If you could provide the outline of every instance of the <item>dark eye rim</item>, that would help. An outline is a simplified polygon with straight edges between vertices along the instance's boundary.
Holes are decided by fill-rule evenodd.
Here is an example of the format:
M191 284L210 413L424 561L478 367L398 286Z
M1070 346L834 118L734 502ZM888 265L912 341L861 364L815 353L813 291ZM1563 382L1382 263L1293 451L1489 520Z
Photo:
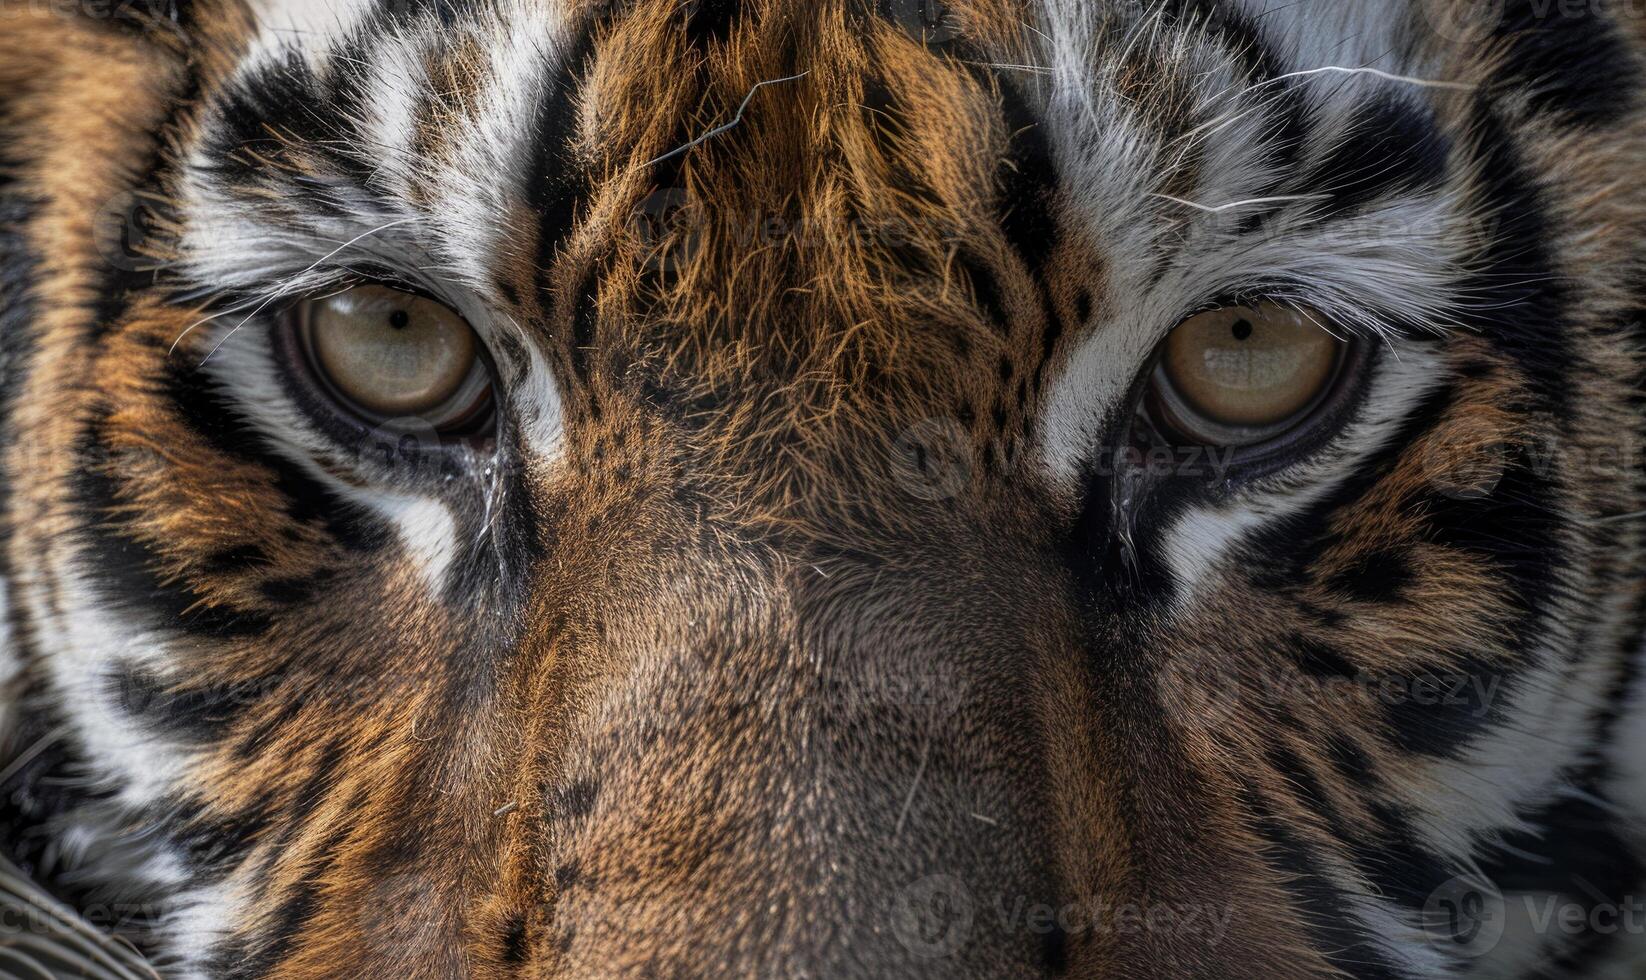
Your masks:
M1382 346L1354 333L1344 339L1330 380L1310 405L1282 424L1275 425L1269 437L1243 444L1214 443L1195 437L1171 421L1171 409L1159 388L1171 388L1162 366L1166 342L1164 336L1140 374L1134 397L1134 425L1158 438L1168 440L1167 448L1229 451L1229 479L1232 484L1244 484L1285 469L1318 452L1333 439L1361 405ZM1251 306L1254 302L1279 302L1273 299L1244 299L1210 305L1189 315L1193 316L1233 305Z
M490 384L486 407L459 429L444 432L432 426L422 432L408 426L404 430L358 411L326 381L314 360L303 322L306 305L351 288L376 285L428 299L454 309L450 303L423 290L411 288L397 278L352 279L329 290L295 297L277 313L271 343L287 393L325 436L340 445L362 451L387 437L412 436L420 449L454 453L490 454L496 448L501 421L499 407L500 374L485 338L477 338L477 355Z

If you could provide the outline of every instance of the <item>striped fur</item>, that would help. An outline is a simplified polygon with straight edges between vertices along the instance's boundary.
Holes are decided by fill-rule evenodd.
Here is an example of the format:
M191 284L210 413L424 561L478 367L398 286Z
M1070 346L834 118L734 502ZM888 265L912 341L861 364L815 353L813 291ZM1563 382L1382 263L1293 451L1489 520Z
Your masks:
M199 1L126 5L103 18L43 5L0 6L0 849L92 922L135 943L165 977L981 976L1363 978L1628 976L1646 949L1646 682L1638 668L1646 608L1646 12L1636 5L1454 0L956 0L939 12L899 0ZM1272 473L1234 481L1214 455L1152 483L1118 463L1142 367L1184 316L1235 296L1315 307L1369 351L1365 379L1331 434ZM437 296L472 322L493 357L503 406L495 451L338 440L289 384L274 340L280 310L345 282L389 277Z

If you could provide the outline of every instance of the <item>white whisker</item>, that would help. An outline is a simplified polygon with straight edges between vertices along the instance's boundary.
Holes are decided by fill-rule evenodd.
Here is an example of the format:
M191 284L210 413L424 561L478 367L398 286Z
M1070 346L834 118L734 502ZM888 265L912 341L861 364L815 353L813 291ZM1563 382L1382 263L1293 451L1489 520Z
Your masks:
M1327 73L1337 73L1351 75L1367 74L1389 81L1420 87L1462 91L1474 91L1479 87L1472 84L1424 79L1396 74L1369 67L1324 66L1319 68L1297 71L1276 76L1254 85L1252 89L1294 78L1307 77Z
M1330 200L1332 195L1323 194L1279 196L1247 199L1214 206L1206 205L1161 193L1149 193L1148 196L1164 200L1207 213L1219 213L1243 207L1298 201L1321 200Z
M412 216L383 224L351 239L315 261L303 270L285 280L264 300L214 345L200 363L205 364L229 338L270 304L285 294L291 286L301 281L306 276L337 255L361 241L396 226L419 220L419 216ZM183 335L171 345L173 352Z

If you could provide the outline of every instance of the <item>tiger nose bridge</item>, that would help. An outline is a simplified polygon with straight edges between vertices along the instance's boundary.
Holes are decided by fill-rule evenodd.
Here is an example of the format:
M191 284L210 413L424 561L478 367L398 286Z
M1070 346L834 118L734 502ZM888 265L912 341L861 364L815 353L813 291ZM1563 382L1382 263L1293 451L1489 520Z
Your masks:
M657 609L638 630L622 682L587 717L560 805L557 914L567 976L606 975L616 962L667 976L717 975L715 970L783 975L952 975L1036 962L1043 937L1008 931L981 914L946 939L937 906L992 908L1050 900L1044 848L1034 815L1038 777L1018 743L1033 720L1012 715L1026 700L1006 658L956 650L950 631L966 617L888 601L870 577L825 579L816 573L803 589L778 590L771 582L725 581L695 616Z

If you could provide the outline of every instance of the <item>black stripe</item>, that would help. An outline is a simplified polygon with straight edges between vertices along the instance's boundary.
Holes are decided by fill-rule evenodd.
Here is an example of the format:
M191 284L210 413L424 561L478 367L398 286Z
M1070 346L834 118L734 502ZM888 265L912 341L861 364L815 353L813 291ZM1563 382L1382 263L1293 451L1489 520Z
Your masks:
M1480 497L1443 494L1433 489L1414 504L1426 516L1432 542L1462 550L1491 561L1495 575L1509 588L1516 613L1507 628L1525 641L1511 648L1530 655L1536 625L1547 610L1558 585L1557 572L1566 564L1560 537L1568 522L1554 479L1523 459L1510 459L1495 487Z
M84 546L77 563L102 597L136 615L152 618L153 624L213 639L224 640L260 636L272 625L264 614L223 604L205 604L205 598L185 581L171 581L157 571L161 563L151 546L121 526L119 486L107 470L115 458L97 433L107 416L94 415L74 450L77 463L71 482L72 498L81 518L77 536Z
M599 324L599 295L603 270L596 268L588 271L570 299L570 334L567 353L568 364L572 377L582 384L587 394L591 414L598 415L594 392L589 388L591 355L596 341Z
M1308 103L1302 90L1293 79L1280 82L1269 82L1264 88L1272 93L1267 96L1268 105L1264 107L1264 126L1256 142L1263 150L1264 171L1274 175L1254 193L1253 197L1276 197L1284 195L1302 169L1305 149L1311 145ZM1241 220L1236 234L1243 236L1260 233L1266 224L1284 213L1284 206L1271 209L1260 208Z
M1480 210L1494 216L1494 223L1482 229L1488 239L1481 252L1467 264L1474 272L1457 286L1457 294L1475 299L1457 311L1460 320L1508 356L1529 381L1533 392L1556 417L1569 417L1570 380L1577 362L1569 320L1570 288L1552 253L1555 231L1547 215L1546 201L1536 178L1524 164L1502 119L1483 97L1476 100L1474 126L1477 142L1474 163L1479 172Z
M1468 654L1455 654L1447 667L1369 680L1381 707L1391 743L1404 752L1456 759L1474 737L1504 718L1513 702L1518 671L1502 662Z
M1320 817L1334 839L1345 840L1352 836L1343 823L1341 817L1312 768L1292 750L1282 745L1273 744L1266 751L1267 761L1273 770L1287 782L1297 802Z
M1553 3L1548 0L1509 0L1496 29L1496 38L1506 43L1508 54L1495 87L1507 99L1527 99L1536 111L1553 115L1566 124L1588 127L1614 126L1625 121L1638 106L1643 73L1641 63L1605 9L1613 5Z
M1611 804L1600 803L1594 785L1585 785L1588 796L1569 795L1543 809L1517 814L1532 829L1512 831L1481 855L1481 872L1504 893L1559 896L1562 905L1570 901L1587 912L1600 904L1624 911L1630 901L1638 902L1646 877L1646 866L1620 835L1616 819L1607 812ZM1552 958L1544 976L1586 977L1597 963L1618 948L1619 936L1628 936L1630 930L1621 927L1609 933L1592 929L1593 918L1585 913L1575 934Z
M712 42L724 41L743 16L743 6L741 0L686 0L680 5L686 17L686 38L692 47L700 49L708 47Z
M56 16L77 18L79 24L91 29L110 32L127 39L134 38L153 39L157 46L169 46L179 39L187 40L194 25L193 4L190 0L101 0L95 3L44 3L33 9L49 10Z
M167 104L163 117L151 130L155 144L134 168L138 176L128 184L129 195L114 199L127 205L124 214L100 213L95 220L101 225L92 234L108 234L110 221L117 221L120 241L104 243L121 249L121 261L105 261L100 268L100 284L94 289L93 314L86 326L88 343L104 336L118 323L132 293L155 286L161 262L142 253L146 251L166 252L167 228L181 225L163 180L169 162L162 146L186 115L195 111L201 83L197 64L186 58L177 60L183 78L177 90L163 92ZM152 0L143 0L136 4L126 3L122 6L137 8L129 19L148 33L177 32L186 37L193 24L191 4Z
M1061 232L1052 209L1052 198L1060 184L1061 179L1044 126L1034 115L1021 93L1010 79L998 79L997 86L1007 129L1012 137L1000 171L999 220L1007 240L1037 279L1060 240Z
M54 817L82 809L112 797L119 787L108 781L83 778L91 770L85 753L70 725L43 690L32 688L25 699L29 709L20 716L11 742L24 749L45 740L47 744L0 784L0 852L11 856L27 874L36 875L42 870L34 865L53 837L45 828ZM54 739L54 733L71 733Z
M1360 844L1355 847L1355 860L1376 894L1412 910L1421 910L1435 893L1460 873L1446 858L1422 845L1407 812L1387 803L1377 802L1370 805L1371 814L1382 828L1375 843Z
M352 33L337 44L335 52L328 59L327 78L293 83L321 89L323 110L310 110L308 115L322 115L347 129L347 139L326 138L323 131L311 122L301 133L310 141L311 149L333 161L341 172L349 175L379 202L392 209L404 206L386 179L392 168L360 165L361 156L379 158L384 154L413 154L416 146L396 147L384 146L367 130L374 114L372 81L380 56L373 48L378 34L368 30ZM327 216L346 219L358 217L359 205L339 199L330 181L288 172L281 177L297 186L303 207ZM417 161L417 167L424 167L428 161ZM402 4L389 4L390 11ZM380 9L379 18L388 19Z
M1310 848L1286 823L1271 813L1250 790L1240 793L1252 818L1252 829L1266 844L1263 853L1268 864L1286 877L1282 887L1294 897L1293 905L1317 952L1332 965L1357 980L1409 980L1381 953L1379 937L1373 937L1354 915L1346 894L1320 872L1319 865Z
M275 787L265 787L246 805L237 809L232 816L208 816L203 801L191 801L179 804L169 800L156 807L155 822L163 820L181 828L173 834L173 840L185 853L193 869L193 880L201 885L218 882L237 865L246 852L270 827L274 813Z
M275 685L278 678L256 678L232 683L191 687L169 682L136 663L119 663L111 669L108 681L110 700L130 719L148 730L172 739L198 744L212 744L221 741L250 707L262 700Z
M545 808L551 819L573 821L585 818L593 811L600 789L600 784L594 777L581 777L565 784L545 790Z
M318 523L341 547L358 552L383 547L390 538L387 526L364 509L344 499L327 486L307 474L299 466L268 447L262 435L240 414L207 373L182 359L172 359L167 365L159 388L177 410L181 421L215 450L229 458L264 469L274 477L273 487L285 497L287 516L299 523Z
M259 978L271 973L293 949L304 928L320 910L320 883L336 861L338 848L355 828L345 820L322 841L316 857L304 874L279 900L272 912L272 924L257 937L257 944L249 949L232 944L216 952L207 971L212 976ZM301 825L301 820L292 820L292 826ZM363 910L369 915L376 910Z
M300 50L283 49L253 70L232 80L216 99L217 117L202 139L201 149L218 180L254 186L264 174L263 166L238 152L248 147L279 156L284 142L296 142L321 155L362 187L368 187L375 161L364 160L358 132L327 104L333 93L326 82L317 76ZM352 64L339 76L340 92L347 98L350 90L347 78L364 69ZM277 141L270 130L281 133L285 141Z
M1266 104L1261 107L1264 128L1255 142L1264 155L1265 171L1274 175L1271 181L1252 196L1271 197L1282 195L1301 169L1304 149L1309 145L1309 103L1296 79L1281 79L1290 69L1267 41L1257 22L1246 10L1219 0L1165 0L1161 7L1162 17L1182 30L1194 26L1232 54L1234 62L1252 81L1263 83ZM1264 224L1281 213L1283 208L1258 209L1241 218L1235 234L1243 236L1260 232ZM1154 283L1167 271L1163 262L1150 275Z
M526 202L538 215L537 265L541 270L551 268L561 246L574 229L579 207L594 193L590 175L572 152L577 132L578 99L587 62L591 58L599 29L605 21L597 15L577 28L548 79L531 126L532 159L526 169L529 183L525 190Z
M39 274L39 260L29 247L26 235L41 202L22 195L12 171L13 164L0 148L0 467L16 447L15 406L30 374L38 347L35 322L36 310L33 288ZM11 499L14 480L0 468L0 582L17 580L11 565ZM26 659L31 657L31 633L19 602L14 600L5 608L13 639Z
M337 41L335 57L328 59L325 76L317 74L300 49L284 49L252 71L231 81L213 103L219 113L202 137L201 148L213 177L228 184L254 188L271 179L265 165L241 152L249 148L278 161L295 146L386 207L398 208L404 205L383 181L382 154L410 152L410 147L383 147L366 128L371 114L369 81L380 58L371 26L392 19L392 6L378 9L372 21ZM300 205L307 213L350 219L359 217L359 203L350 196L341 196L331 174L305 174L281 170L277 180L300 191ZM280 211L264 214L265 221Z
M1513 463L1490 493L1477 497L1448 496L1431 489L1411 505L1411 510L1428 518L1427 541L1457 549L1489 562L1492 576L1508 589L1507 619L1501 625L1510 639L1506 657L1455 650L1444 667L1374 681L1374 689L1389 695L1380 699L1393 743L1404 751L1451 757L1511 707L1520 664L1538 656L1539 626L1557 587L1557 573L1564 559L1559 535L1563 523L1550 480L1521 463ZM1355 578L1359 586L1375 582L1380 590L1390 584L1386 574Z
M1286 66L1266 41L1255 20L1242 9L1220 0L1168 0L1160 5L1162 18L1168 23L1180 28L1196 24L1235 56L1237 62L1248 75L1258 80L1267 80L1286 73Z
M379 4L373 13L374 19L367 33L382 34L398 28L423 26L419 21L431 14L441 27L449 29L457 25L464 15L476 13L477 5L456 0L397 0L393 2Z
M1603 707L1596 713L1594 745L1602 752L1614 751L1614 740L1625 710L1642 678L1642 664L1638 653L1642 639L1646 634L1646 593L1641 593L1631 604L1627 620L1628 626L1619 648L1614 655L1618 665L1617 674L1606 693ZM1616 342L1632 342L1637 350L1646 351L1646 280L1636 287L1641 305L1625 317ZM1635 378L1628 397L1636 419L1636 434L1646 445L1646 357L1637 356ZM1646 493L1646 472L1632 474L1637 498ZM1603 780L1597 776L1595 781L1600 784Z
M1348 733L1338 732L1327 735L1325 742L1326 752L1336 773L1362 791L1370 791L1376 788L1380 781L1371 759Z
M1409 556L1402 552L1385 548L1358 554L1346 565L1324 582L1326 588L1342 598L1369 604L1386 604L1400 601L1406 588L1412 583L1414 575Z
M526 963L529 952L526 919L524 913L512 912L506 919L501 942L500 958L506 964L518 967Z
M1300 636L1292 636L1285 647L1299 667L1312 678L1319 680L1334 681L1352 680L1359 675L1359 670L1344 657L1343 652L1329 645Z
M260 596L270 604L280 606L292 606L307 604L332 585L336 572L331 569L322 569L300 576L269 579L259 583L257 589Z
M1011 334L1011 322L1006 311L1000 284L994 272L977 256L969 251L963 251L956 262L959 270L971 284L974 300L989 327L1005 337Z
M1305 169L1297 181L1300 193L1329 193L1332 199L1315 207L1315 213L1325 218L1351 214L1371 203L1401 194L1412 194L1439 189L1445 178L1449 147L1428 111L1392 94L1384 94L1358 107L1347 126L1333 134L1331 148L1324 158Z

